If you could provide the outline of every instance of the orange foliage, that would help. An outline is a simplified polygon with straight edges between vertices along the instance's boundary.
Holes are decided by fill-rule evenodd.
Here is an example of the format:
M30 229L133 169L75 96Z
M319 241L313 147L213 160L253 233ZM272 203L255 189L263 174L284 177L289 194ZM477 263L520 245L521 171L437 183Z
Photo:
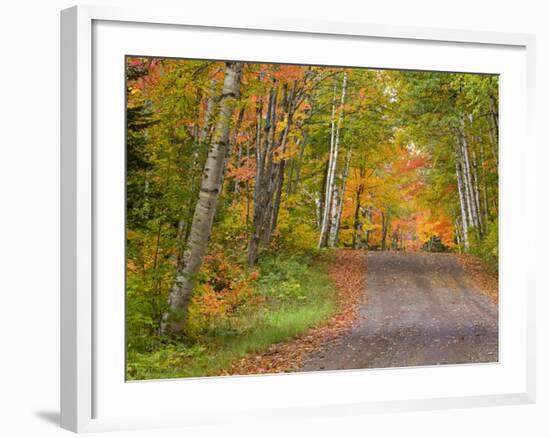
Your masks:
M254 163L245 162L242 166L236 167L233 163L229 163L227 169L227 174L228 178L234 178L238 182L250 180L254 177L255 173L255 167Z
M277 80L283 83L289 83L295 80L301 79L306 71L307 67L298 65L283 64L285 65L280 65L273 71L272 76Z
M253 286L259 277L259 273L256 269L248 272L239 264L229 259L220 247L216 247L205 256L204 263L199 274L199 282L198 291L193 297L189 312L189 325L192 331L194 327L206 327L209 322L221 317L230 317L243 304L255 306L261 305L263 301L261 297L252 297L254 290Z

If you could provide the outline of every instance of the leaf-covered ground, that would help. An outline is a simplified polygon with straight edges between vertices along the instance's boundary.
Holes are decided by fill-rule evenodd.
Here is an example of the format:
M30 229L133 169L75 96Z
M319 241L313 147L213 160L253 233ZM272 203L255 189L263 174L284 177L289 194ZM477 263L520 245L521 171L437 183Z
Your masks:
M493 270L484 262L477 257L469 254L459 254L457 257L462 267L478 288L490 297L492 301L498 304L498 272Z
M242 375L286 372L298 370L308 354L335 343L350 330L357 318L359 305L366 283L366 271L367 251L338 250L329 269L329 275L336 286L339 294L339 310L327 323L309 330L304 335L286 342L274 344L266 352L259 354L252 354L247 356L221 372L222 375Z

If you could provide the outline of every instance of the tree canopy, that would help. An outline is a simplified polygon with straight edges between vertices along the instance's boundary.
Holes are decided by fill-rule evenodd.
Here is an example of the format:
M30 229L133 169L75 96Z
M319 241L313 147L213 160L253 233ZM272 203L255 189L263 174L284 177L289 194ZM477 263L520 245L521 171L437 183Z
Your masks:
M498 241L498 76L439 72L417 72L352 68L128 57L126 70L127 98L127 293L129 342L139 349L146 349L163 336L187 336L209 324L209 318L227 314L248 302L263 274L258 264L271 254L306 254L336 247L375 250L438 251L472 251L496 265Z

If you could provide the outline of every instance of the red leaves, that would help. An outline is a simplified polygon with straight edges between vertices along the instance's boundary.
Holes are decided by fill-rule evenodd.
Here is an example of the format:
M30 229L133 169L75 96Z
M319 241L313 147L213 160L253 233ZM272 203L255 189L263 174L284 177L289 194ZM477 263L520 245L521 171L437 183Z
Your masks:
M301 79L303 77L307 67L303 66L295 65L291 65L283 64L285 65L280 65L273 71L272 76L275 79L283 83L289 83L295 80Z
M227 173L228 178L234 178L238 182L250 180L255 176L255 166L251 163L246 163L239 167L233 166L235 165L229 163Z
M404 172L408 171L412 171L420 167L426 166L430 164L429 163L425 156L421 155L405 160L401 165L401 171Z

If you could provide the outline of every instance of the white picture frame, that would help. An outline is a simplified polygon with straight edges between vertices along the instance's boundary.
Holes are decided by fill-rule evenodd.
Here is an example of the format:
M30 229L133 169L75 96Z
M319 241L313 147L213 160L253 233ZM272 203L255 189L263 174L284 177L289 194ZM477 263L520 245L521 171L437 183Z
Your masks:
M534 264L527 256L516 261L515 272L506 274L507 261L513 261L514 241L504 242L501 281L517 294L501 298L501 341L505 347L512 317L518 325L500 364L453 367L427 367L411 370L378 370L314 373L272 376L232 377L125 383L120 362L125 353L120 351L120 302L97 298L114 277L114 295L122 294L119 271L110 273L102 266L108 264L102 239L112 220L111 238L124 240L119 221L100 212L120 201L115 189L111 197L102 187L118 183L124 170L115 155L112 160L96 148L112 137L113 151L120 151L120 116L124 109L101 83L104 74L121 73L104 67L109 59L118 59L121 54L194 57L208 58L298 62L295 55L280 55L274 50L263 60L254 55L255 40L287 47L300 39L309 41L308 62L324 59L335 65L345 65L347 54L326 53L315 55L317 41L333 41L336 46L370 44L379 60L370 67L433 69L433 65L417 60L436 52L445 70L502 73L505 85L501 103L503 126L501 198L505 220L500 232L504 240L521 220L534 227L535 215L534 66L535 40L533 35L466 31L395 26L242 16L241 20L228 22L222 16L190 16L180 11L134 10L80 5L61 12L61 402L61 427L77 432L214 423L244 418L302 417L445 408L530 403L535 401L535 355ZM235 39L235 51L195 43L193 53L161 42L172 32L180 32L183 39L194 32L209 38ZM147 400L167 393L168 401L183 389L195 399L193 406L168 409L164 403L146 404ZM506 166L521 158L517 187L508 184ZM220 408L228 394L242 393L242 397L235 397L230 410ZM370 393L358 395L349 389L368 382ZM433 383L425 394L405 383L413 380L418 385ZM381 65L397 53L404 55L400 65ZM140 50L140 33L147 31L151 45ZM285 402L284 392L296 388L295 403ZM468 378L480 383L475 392L459 380ZM405 47L418 49L418 59L407 59ZM125 411L115 409L124 396L130 407ZM478 58L465 61L469 50L476 51ZM139 402L141 397L145 408L141 412L130 401ZM110 350L117 357L110 363L104 360ZM439 383L454 380L454 389ZM508 362L506 352L520 357ZM251 403L244 401L254 395L258 397ZM119 255L120 243L111 253ZM113 331L112 342L104 334ZM322 394L316 390L325 383ZM105 118L114 122L106 127ZM270 397L269 404L260 394ZM456 49L457 54L445 54Z

